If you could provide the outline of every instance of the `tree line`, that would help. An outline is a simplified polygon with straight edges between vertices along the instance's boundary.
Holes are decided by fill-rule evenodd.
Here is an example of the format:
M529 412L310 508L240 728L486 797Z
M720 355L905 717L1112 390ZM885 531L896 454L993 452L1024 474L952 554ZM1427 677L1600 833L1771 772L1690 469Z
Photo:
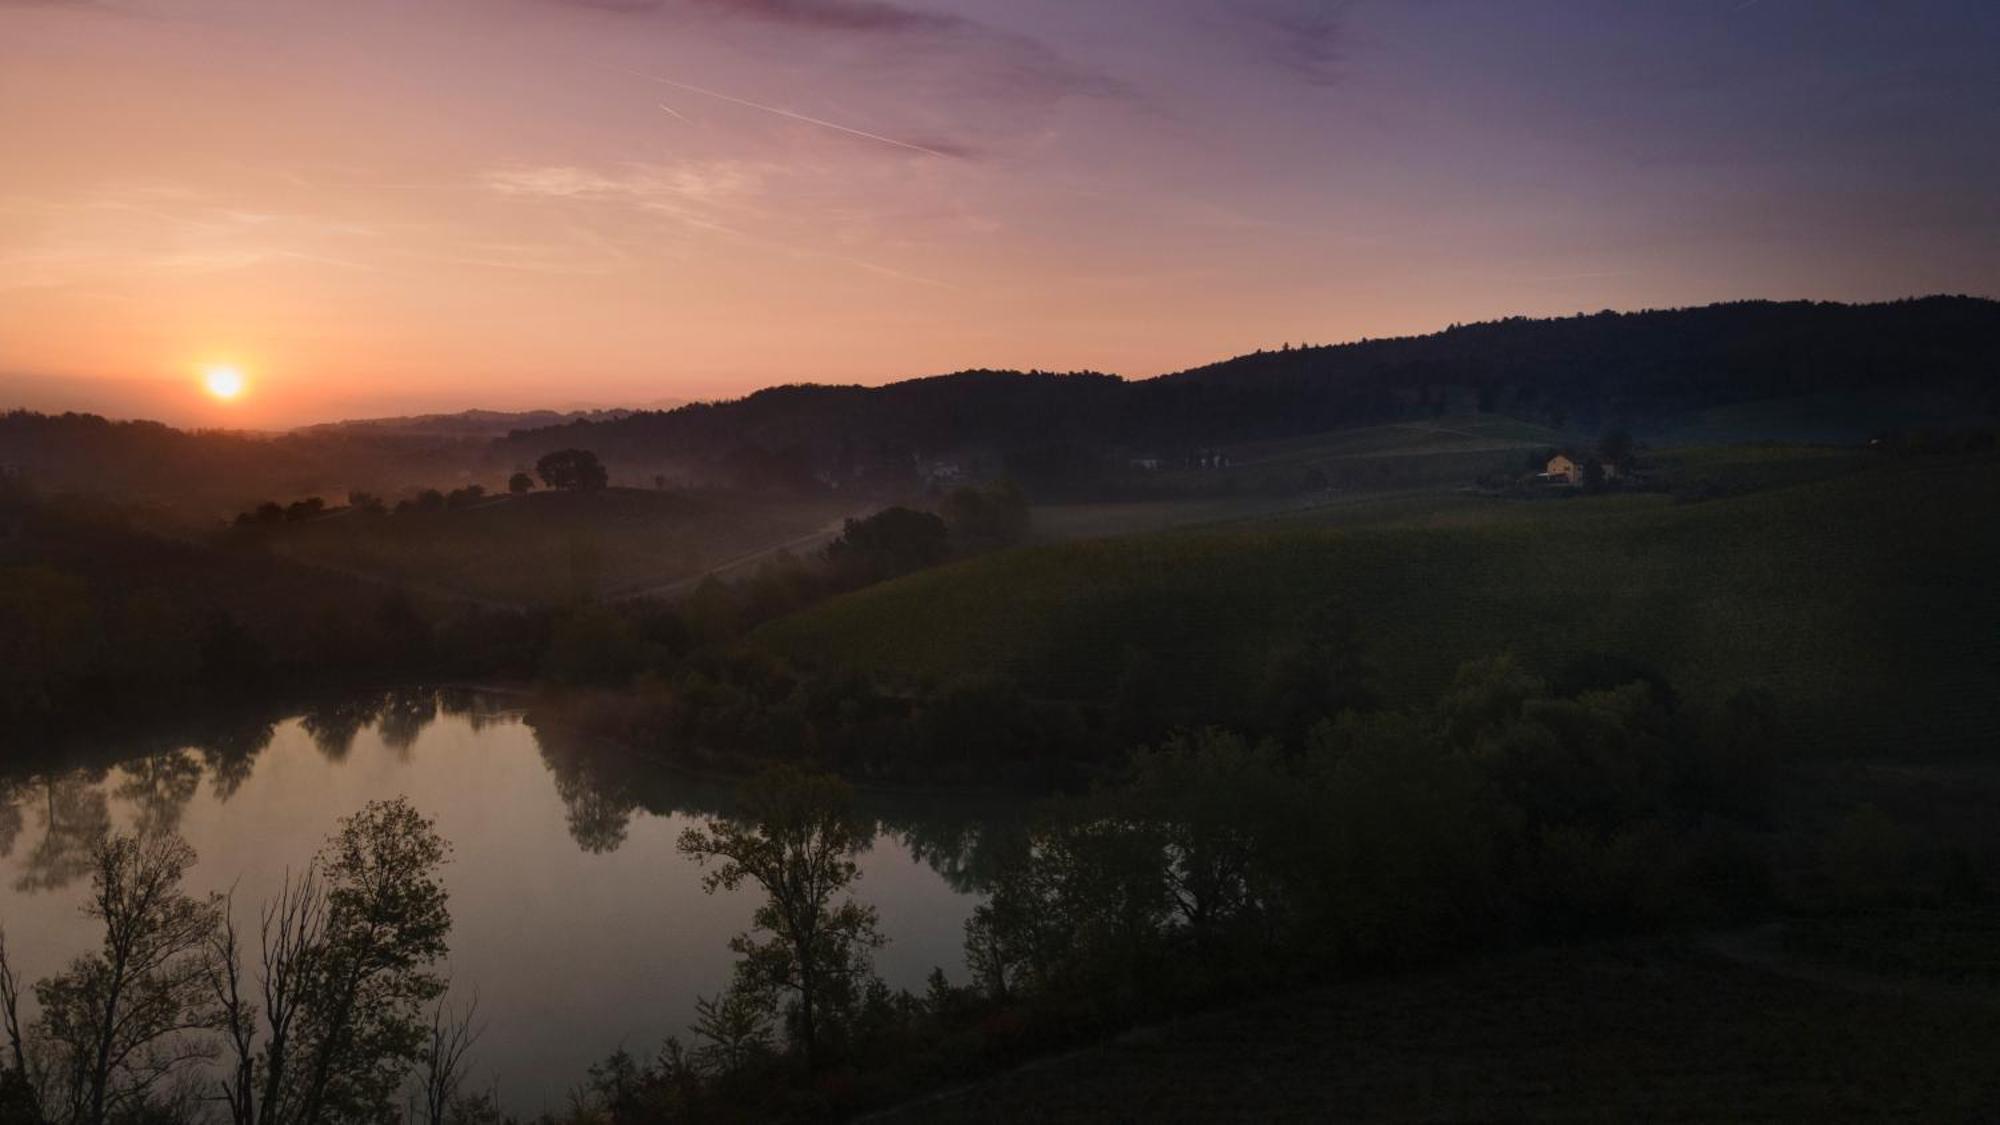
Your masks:
M889 989L871 971L871 954L883 941L872 909L854 894L866 832L843 782L782 766L745 784L739 818L689 829L678 847L706 865L709 888L753 884L765 892L727 990L700 1002L686 1038L670 1037L648 1058L620 1049L594 1068L566 1111L542 1116L544 1125L824 1119L849 1115L1145 1022L1257 997L1517 946L1731 925L1785 911L1826 912L1973 901L1985 892L1957 854L1864 806L1801 836L1776 827L1770 721L1747 698L1712 716L1681 711L1666 686L1640 679L1564 689L1503 656L1469 663L1431 706L1320 717L1296 747L1219 728L1176 731L1082 792L1048 799L1026 832L1011 838L965 931L966 982L935 973L920 994Z

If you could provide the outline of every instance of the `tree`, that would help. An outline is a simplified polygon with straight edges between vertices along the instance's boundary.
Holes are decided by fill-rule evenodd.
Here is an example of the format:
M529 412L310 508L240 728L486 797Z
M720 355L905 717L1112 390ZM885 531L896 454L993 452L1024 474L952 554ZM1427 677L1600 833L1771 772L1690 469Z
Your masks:
M1599 443L1599 452L1604 461L1615 468L1622 470L1629 470L1635 447L1633 438L1630 432L1623 429L1614 429L1604 434Z
M425 1041L421 1009L444 992L444 980L430 967L445 954L451 921L438 871L448 856L449 846L405 798L373 802L345 821L319 857L327 888L327 927L311 983L304 1024L307 1065L300 1100L300 1121L308 1125L384 1111Z
M295 1079L290 1066L323 947L328 903L315 864L296 880L288 873L278 896L263 907L260 930L261 973L252 997L231 902L209 950L208 983L229 1061L217 1083L234 1125L286 1121L295 1107Z
M595 453L579 449L565 449L544 454L536 463L537 473L548 487L572 491L585 491L605 488L608 483L608 474Z
M1313 725L1348 710L1367 710L1376 705L1375 672L1366 657L1357 620L1343 605L1331 603L1317 607L1304 617L1298 642L1275 653L1261 686L1260 713L1287 745L1298 748Z
M737 965L737 984L750 996L772 998L789 992L795 999L794 1041L812 1070L821 1062L823 1016L852 1002L861 980L870 974L870 953L884 942L876 929L876 911L849 898L835 901L860 875L855 858L869 844L870 832L853 814L851 789L837 778L781 767L752 780L741 789L742 821L713 819L680 835L678 850L704 866L717 863L703 878L704 891L734 890L748 879L761 886L767 898L753 916L753 934L739 934L729 946L744 959Z
M511 494L518 496L532 491L535 487L534 478L524 471L517 471L508 478L508 489Z
M204 1041L183 1034L204 1027L203 953L220 917L217 901L192 899L180 887L196 853L176 835L103 834L92 847L92 891L83 913L103 924L101 949L74 959L66 970L33 986L40 1015L25 1038L17 1014L18 988L0 953L0 1006L4 1006L13 1069L37 1092L42 1111L58 1122L92 1125L146 1113L159 1086L209 1055Z
M19 1011L21 983L7 955L4 929L0 929L0 1029L7 1037L8 1057L0 1068L0 1121L37 1122L43 1120L33 1076L37 1070L30 1064L27 1043Z
M702 1044L691 1053L691 1062L702 1072L715 1077L725 1077L742 1072L769 1055L771 1049L768 1011L757 996L743 989L729 989L718 998L697 997L696 1020L689 1030Z
M943 562L949 552L949 531L942 517L899 506L888 508L860 520L847 519L842 535L826 547L826 558L853 582L865 583L882 580Z
M946 494L939 512L948 525L952 538L967 552L1001 548L1018 542L1026 535L1030 518L1027 502L1018 488L1010 482L1003 483L986 489L962 486Z
M475 1021L478 1005L476 995L462 1012L448 1006L441 999L433 1010L428 1033L420 1058L421 1071L420 1082L424 1125L445 1125L456 1118L465 1100L463 1090L467 1057L484 1031Z
M405 799L373 802L343 822L304 876L288 881L262 914L260 970L253 1001L234 921L223 924L211 946L204 978L231 1058L218 1085L235 1125L298 1125L377 1120L393 1115L395 1095L412 1066L427 1059L436 1032L450 1020L425 1008L445 993L445 981L431 967L444 955L451 921L438 873L449 847ZM460 1045L448 1069L456 1075L468 1043Z

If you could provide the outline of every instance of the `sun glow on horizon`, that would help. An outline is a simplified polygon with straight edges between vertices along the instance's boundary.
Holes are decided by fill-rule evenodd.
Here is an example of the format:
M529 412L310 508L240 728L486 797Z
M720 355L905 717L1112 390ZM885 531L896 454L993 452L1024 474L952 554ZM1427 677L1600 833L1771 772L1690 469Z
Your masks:
M234 366L218 365L207 368L203 375L203 385L209 396L226 402L234 400L242 394L247 384L242 372Z

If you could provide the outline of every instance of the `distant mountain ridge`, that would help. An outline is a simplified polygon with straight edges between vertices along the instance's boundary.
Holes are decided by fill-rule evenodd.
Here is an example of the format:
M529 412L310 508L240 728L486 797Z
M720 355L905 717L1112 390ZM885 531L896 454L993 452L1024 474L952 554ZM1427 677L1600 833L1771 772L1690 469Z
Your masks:
M458 412L343 420L297 427L291 433L307 434L343 431L363 431L371 434L436 437L499 437L516 430L544 428L580 421L613 421L630 415L633 410L621 408L598 409L503 411L472 409Z

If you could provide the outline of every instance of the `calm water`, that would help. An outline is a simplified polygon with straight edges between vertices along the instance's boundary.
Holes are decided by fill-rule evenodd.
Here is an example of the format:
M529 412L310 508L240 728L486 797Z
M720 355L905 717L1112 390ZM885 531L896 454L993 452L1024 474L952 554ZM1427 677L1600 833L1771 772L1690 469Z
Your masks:
M645 1056L691 1020L695 996L717 992L729 977L728 938L748 926L753 892L703 894L698 869L674 850L679 832L708 815L728 815L728 786L636 767L486 699L408 691L271 722L255 721L104 753L103 760L0 784L0 918L19 972L30 981L52 972L99 937L78 909L89 883L82 847L98 825L176 827L200 854L189 890L235 890L238 919L255 931L255 908L316 851L337 820L374 798L406 795L454 845L445 876L454 920L449 967L460 1000L476 991L484 1024L474 1081L495 1084L504 1105L519 1112L559 1106L590 1064L621 1045ZM917 989L934 966L963 981L962 925L976 901L982 818L933 800L865 807L879 825L856 893L877 908L889 944L876 957L889 984Z

